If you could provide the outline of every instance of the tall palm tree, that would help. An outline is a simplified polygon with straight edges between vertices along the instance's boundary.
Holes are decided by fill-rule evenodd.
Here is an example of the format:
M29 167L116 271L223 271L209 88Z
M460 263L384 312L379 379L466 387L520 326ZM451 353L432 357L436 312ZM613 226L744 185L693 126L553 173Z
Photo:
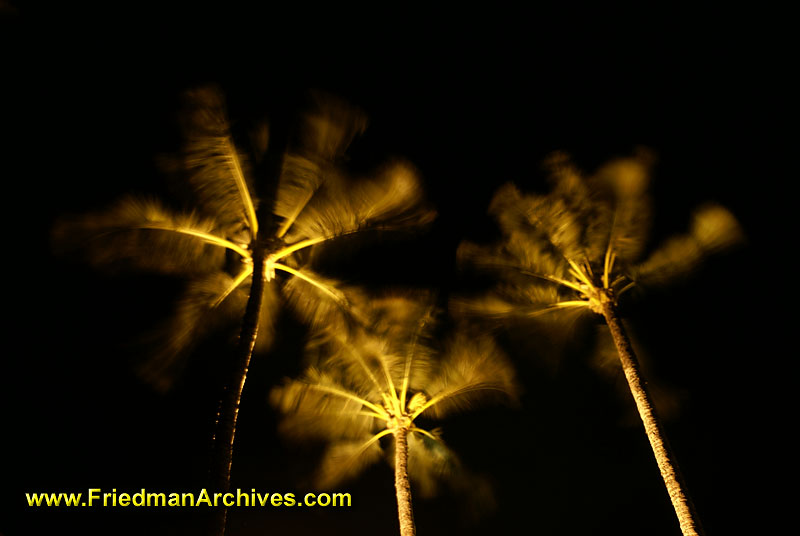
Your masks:
M161 348L142 370L145 376L164 389L171 383L182 357L209 327L233 317L241 320L238 348L220 406L215 433L215 484L220 491L228 491L238 409L249 366L256 345L266 349L272 340L272 324L282 297L306 320L334 325L346 316L347 301L336 282L311 270L315 250L340 237L365 230L396 229L429 222L434 213L423 206L421 184L412 166L399 160L386 165L373 177L355 180L342 171L341 160L352 139L364 130L365 118L356 110L332 99L318 96L314 106L302 117L295 136L264 126L255 132L252 152L245 154L234 140L221 92L210 87L188 92L184 149L179 158L171 159L172 169L186 178L197 204L193 212L175 212L154 200L127 198L107 212L66 221L56 229L56 242L63 247L79 245L93 264L106 267L136 268L189 277L189 285L166 332ZM266 200L259 203L254 183L254 168L261 161L265 163ZM224 533L225 509L221 509L215 531Z
M488 246L465 242L459 247L459 259L464 265L494 270L503 275L501 282L492 292L480 298L454 300L454 308L462 313L487 315L498 318L534 318L559 312L586 311L602 316L614 341L623 370L684 535L700 534L700 524L655 410L632 345L620 317L619 298L635 286L663 284L690 270L707 255L733 244L741 235L735 219L725 208L717 205L706 206L695 212L690 233L674 238L645 258L643 254L646 244L650 211L647 189L652 158L646 151L633 156L609 162L590 177L584 177L564 154L556 154L549 161L553 189L548 195L526 195L510 184L500 187L490 204L490 212L499 223L503 239L497 244Z
M320 439L329 443L318 473L317 485L325 489L353 476L382 457L381 439L392 437L396 495L401 536L410 536L416 533L412 506L410 478L417 483L424 494L434 493L438 476L467 478L453 453L444 444L438 429L429 430L421 427L419 419L439 419L491 396L516 397L517 389L510 364L489 337L468 337L462 332L457 333L443 349L437 350L432 343L433 311L426 301L395 295L372 302L362 317L372 319L365 328L345 334L335 329L320 328L309 344L309 355L315 363L298 379L287 380L271 392L272 402L284 416L281 426L282 432L297 439Z

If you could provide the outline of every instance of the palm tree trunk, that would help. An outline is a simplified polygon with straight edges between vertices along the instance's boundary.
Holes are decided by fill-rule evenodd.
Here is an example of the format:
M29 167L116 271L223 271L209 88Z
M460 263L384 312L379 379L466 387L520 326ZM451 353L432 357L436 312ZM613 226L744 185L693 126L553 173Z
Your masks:
M270 122L270 146L259 174L264 176L270 189L266 194L266 199L258 208L259 231L251 242L253 250L253 267L252 280L231 377L225 387L218 415L214 438L213 478L217 492L229 493L233 450L239 407L258 333L265 287L267 283L266 260L271 250L275 224L271 207L276 198L283 164L284 154L288 145L289 133L288 111L290 107L287 100L287 110L277 110ZM227 507L223 505L215 508L210 528L212 536L224 536L226 527Z
M230 479L234 442L240 402L258 332L264 292L267 283L265 265L267 253L263 247L257 247L253 254L253 267L252 282L240 336L240 343L238 347L230 381L225 387L219 412L217 418L217 424L214 437L214 445L215 453L213 478L216 492L227 493L230 489ZM224 536L227 513L227 507L222 505L214 510L214 516L210 534Z
M680 473L675 458L668 443L641 375L639 364L629 339L619 318L614 303L610 300L603 304L602 311L618 351L624 372L642 420L660 471L684 536L698 536L702 534L698 516L686 491L686 486Z
M400 429L394 433L395 441L395 482L400 529L401 536L415 536L416 532L413 516L411 493L407 464L408 460L408 448L407 437L408 431L404 429Z

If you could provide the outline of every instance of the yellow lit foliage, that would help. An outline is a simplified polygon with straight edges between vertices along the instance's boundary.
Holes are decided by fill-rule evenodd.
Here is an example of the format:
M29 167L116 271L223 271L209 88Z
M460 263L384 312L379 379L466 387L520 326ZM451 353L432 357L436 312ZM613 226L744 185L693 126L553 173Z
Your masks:
M254 130L252 146L248 152L237 146L232 135L222 94L211 87L188 92L183 116L184 146L179 156L163 159L164 169L183 178L193 194L194 211L178 212L153 199L126 198L105 212L61 221L54 231L55 244L61 251L78 252L96 267L115 270L144 270L189 277L186 292L169 324L156 336L158 349L142 370L145 377L164 389L170 385L188 348L210 327L242 319L250 287L256 236L262 245L272 235L266 263L267 280L279 278L280 290L269 284L265 290L257 342L261 349L270 345L281 292L302 318L316 322L334 322L346 301L336 282L311 270L312 257L304 252L342 236L373 229L397 229L430 222L434 212L424 207L420 178L409 164L398 161L387 165L371 177L355 179L341 170L341 160L352 139L365 128L365 117L357 110L331 98L318 95L302 120L298 135L283 158L283 166L275 199L271 200L274 226L260 230L260 202L254 183L252 162L261 160L269 144L269 130L264 124Z
M361 308L361 318L368 319L364 327L350 332L321 328L316 331L307 348L308 357L313 363L300 378L288 380L271 392L271 401L283 416L281 431L291 438L321 440L329 444L318 472L317 484L326 489L354 476L385 455L381 440L401 430L408 433L409 456L408 472L423 496L433 494L443 479L455 485L477 482L460 465L454 454L443 442L438 429L429 430L422 427L417 420L440 419L456 411L463 411L490 398L515 399L518 389L510 364L491 339L485 335L470 336L460 331L438 346L432 337L435 321L433 307L425 295L410 297L395 294L370 301Z
M480 298L454 300L454 309L466 314L480 314L488 317L527 319L561 311L592 312L603 317L629 388L682 531L686 536L699 534L699 520L686 491L654 407L654 395L647 389L641 366L619 315L618 298L636 285L662 284L689 271L706 256L740 241L742 233L734 217L723 207L715 205L704 206L695 213L689 233L674 238L645 257L650 217L648 191L651 156L643 151L631 157L610 161L591 176L584 177L564 155L556 155L548 162L553 189L546 195L524 194L512 184L499 188L489 209L498 221L504 239L491 247L464 243L458 252L462 263L499 272L501 281L490 295Z
M460 245L458 255L461 265L502 273L501 281L492 293L477 299L454 299L454 308L462 313L501 317L533 317L546 313L569 310L591 310L598 314L605 300L614 301L636 285L652 285L663 284L690 271L705 257L741 241L742 233L736 220L727 209L718 205L706 205L696 211L689 232L671 239L645 257L651 214L651 205L648 193L652 157L646 150L632 156L611 161L589 176L584 176L563 153L552 156L548 162L552 191L548 194L524 194L513 184L506 184L497 191L490 205L490 212L496 219L504 237L498 244L482 245L466 242Z

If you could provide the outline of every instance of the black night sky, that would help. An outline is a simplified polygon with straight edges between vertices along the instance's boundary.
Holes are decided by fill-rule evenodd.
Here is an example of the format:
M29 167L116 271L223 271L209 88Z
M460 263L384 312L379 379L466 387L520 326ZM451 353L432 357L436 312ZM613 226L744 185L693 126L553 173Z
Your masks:
M486 209L494 189L508 180L530 190L545 187L541 160L555 149L567 151L587 170L642 145L655 150L653 245L687 228L692 209L706 201L720 202L738 217L749 239L742 247L712 259L687 280L630 304L624 311L652 380L679 402L665 425L708 535L736 534L759 515L743 507L764 493L742 483L765 473L744 441L760 435L770 444L762 410L766 363L776 347L763 336L773 307L762 294L764 232L776 230L776 203L788 173L776 163L783 150L786 40L774 14L604 10L413 9L398 4L381 10L243 9L97 10L71 7L31 12L0 1L4 71L4 178L7 225L7 311L2 369L4 412L0 534L198 534L200 518L184 510L27 508L24 492L106 490L193 491L203 484L219 378L214 357L226 343L213 337L198 350L181 382L166 396L153 392L130 372L135 340L167 314L181 282L157 277L111 277L53 256L48 233L58 217L98 209L131 192L169 196L155 158L178 147L177 113L181 91L210 81L224 88L234 124L249 121L284 103L297 104L307 89L324 89L364 109L371 123L350 152L352 166L365 170L393 156L407 157L419 170L439 217L431 229L410 239L372 245L331 267L336 276L381 286L426 286L448 293L459 289L454 252L461 239L484 240L493 235ZM526 389L519 408L490 407L442 422L446 440L470 469L491 477L497 506L480 517L457 495L414 501L419 534L672 535L680 533L640 422L620 380L599 375L588 365L589 340L575 339L556 367L540 359L520 334L498 333ZM320 451L279 439L267 396L270 386L299 370L304 327L287 312L278 320L281 334L272 353L255 355L244 393L233 468L233 488L304 494ZM354 497L352 509L241 508L230 513L229 534L398 534L392 468L379 463L354 482L340 486Z

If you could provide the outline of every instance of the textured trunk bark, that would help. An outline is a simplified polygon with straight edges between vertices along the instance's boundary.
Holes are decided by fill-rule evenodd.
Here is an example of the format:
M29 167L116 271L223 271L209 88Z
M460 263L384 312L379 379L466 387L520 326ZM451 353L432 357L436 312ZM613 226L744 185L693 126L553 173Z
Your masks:
M641 375L639 364L629 339L619 318L614 304L610 301L603 304L603 314L616 345L623 369L644 426L659 468L673 506L677 515L683 536L698 536L703 534L698 517L686 490L686 486L680 473L675 458L668 443Z
M416 532L413 516L412 502L410 484L408 476L408 457L407 430L399 430L394 433L395 441L395 483L398 507L398 511L401 536L415 536Z

